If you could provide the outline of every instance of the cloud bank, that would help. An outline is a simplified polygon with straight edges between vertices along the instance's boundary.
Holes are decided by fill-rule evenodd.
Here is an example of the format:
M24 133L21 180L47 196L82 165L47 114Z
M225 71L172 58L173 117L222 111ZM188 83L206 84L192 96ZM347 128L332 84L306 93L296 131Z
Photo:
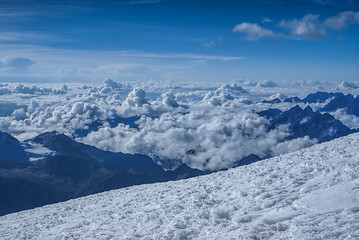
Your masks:
M271 95L282 98L286 95L279 93L280 86L269 81L254 82L245 80L212 88L189 86L166 85L162 83L158 85L151 83L134 86L105 79L101 86L71 85L54 88L17 84L1 84L0 91L5 102L0 106L7 107L9 114L0 117L0 131L5 131L22 140L33 137L43 132L55 130L66 134L79 141L107 150L117 152L146 154L155 159L177 161L183 162L194 168L215 170L230 167L236 162L251 154L255 154L262 158L279 154L312 145L317 141L306 137L289 141L285 140L289 133L288 126L282 125L272 130L268 128L270 124L266 118L258 116L257 112L268 108L268 104L263 104L261 100L268 99ZM284 110L292 107L294 103L282 103L278 105ZM312 90L312 85L308 84L308 89ZM296 84L292 91L297 92Z

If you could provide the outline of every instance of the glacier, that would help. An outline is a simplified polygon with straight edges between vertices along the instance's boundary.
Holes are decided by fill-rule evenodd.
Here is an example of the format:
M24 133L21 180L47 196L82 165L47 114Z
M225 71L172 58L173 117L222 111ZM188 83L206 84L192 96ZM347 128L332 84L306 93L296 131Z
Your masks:
M163 183L147 184L109 191L43 207L11 214L0 217L0 239L7 239L359 239L358 221L359 217L359 134L355 133L337 139L293 152L267 159L244 166L189 179Z

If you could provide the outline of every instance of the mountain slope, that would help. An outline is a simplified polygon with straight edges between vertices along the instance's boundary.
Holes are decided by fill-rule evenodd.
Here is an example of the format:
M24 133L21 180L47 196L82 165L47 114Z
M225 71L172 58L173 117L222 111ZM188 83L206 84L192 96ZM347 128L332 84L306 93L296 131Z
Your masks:
M274 129L277 125L287 124L289 125L290 135L286 139L292 139L307 136L311 138L316 138L320 142L329 141L339 137L345 136L354 132L344 125L338 120L331 115L327 113L322 114L318 112L313 111L309 105L304 110L297 105L296 106L282 113L270 120L271 124L270 129Z
M317 91L319 92L313 93L312 93L307 96L303 99L302 98L302 102L307 103L318 103L316 102L322 103L326 101L327 99L339 96L343 96L343 93L332 93Z
M359 94L347 107L346 111L347 113L352 115L359 116Z
M335 111L338 109L347 107L349 104L353 102L354 98L354 96L350 94L346 95L340 95L335 97L326 105L322 108L321 107L320 111L329 112Z
M95 147L74 141L66 135L55 132L46 132L28 141L30 141L39 144L51 150L55 151L56 155L68 158L86 159L87 162L92 161L98 163L110 163L115 165L123 169L130 170L137 173L142 173L159 172L164 170L161 167L154 163L152 159L147 156L139 154L131 154L117 153L106 151L101 150Z
M105 191L141 184L159 182L182 179L205 174L205 172L191 168L184 164L173 171L166 171L155 163L150 157L138 154L131 154L115 153L101 150L89 145L79 143L64 135L56 132L47 132L25 142L28 145L39 145L49 150L40 160L20 164L16 162L0 161L0 216L6 214L75 198ZM16 154L21 157L22 152L27 157L19 142L14 138L7 134L5 139L9 139L0 145L0 154L2 147L5 151L17 148L13 153L10 160L19 158ZM7 144L9 140L12 144L11 145Z
M353 134L345 137L294 152L258 162L253 164L208 175L180 181L137 186L103 193L0 217L0 239L52 239L56 238L89 239L106 239L110 238L127 239L294 239L359 239L358 223L359 215L359 134Z
M0 165L1 167L1 162L16 163L24 163L26 164L29 160L29 159L21 145L19 141L18 140L7 133L3 132L0 131Z

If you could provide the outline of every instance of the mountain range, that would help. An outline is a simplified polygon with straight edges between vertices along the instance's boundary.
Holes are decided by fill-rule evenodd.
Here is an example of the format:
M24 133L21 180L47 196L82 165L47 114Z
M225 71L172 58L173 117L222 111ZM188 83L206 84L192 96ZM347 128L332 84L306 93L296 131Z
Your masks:
M54 132L47 132L28 140L24 141L25 148L29 149L33 146L51 149L38 161L30 161L21 143L7 133L1 133L1 139L0 152L8 153L0 156L0 215L62 201L96 193L140 184L176 180L205 174L205 172L191 168L184 164L172 171L166 171L147 156L138 154L126 154L103 151L92 146L76 142L67 136Z

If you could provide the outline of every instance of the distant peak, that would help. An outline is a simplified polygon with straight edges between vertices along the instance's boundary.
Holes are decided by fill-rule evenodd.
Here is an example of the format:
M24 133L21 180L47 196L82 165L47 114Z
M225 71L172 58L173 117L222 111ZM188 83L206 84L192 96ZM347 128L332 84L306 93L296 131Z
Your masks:
M312 108L308 105L309 106L305 107L304 111L309 112L309 113L313 112Z
M304 110L298 105L296 105L289 110Z
M56 131L52 131L50 132L46 132L41 134L37 136L32 139L31 140L31 141L42 144L51 142L56 140L63 139L67 139L72 140L69 137L63 134Z
M36 137L47 137L61 135L59 132L55 131L50 131L52 132L46 132L39 135Z
M13 142L18 142L18 140L9 134L5 132L0 131L0 144L3 144Z

